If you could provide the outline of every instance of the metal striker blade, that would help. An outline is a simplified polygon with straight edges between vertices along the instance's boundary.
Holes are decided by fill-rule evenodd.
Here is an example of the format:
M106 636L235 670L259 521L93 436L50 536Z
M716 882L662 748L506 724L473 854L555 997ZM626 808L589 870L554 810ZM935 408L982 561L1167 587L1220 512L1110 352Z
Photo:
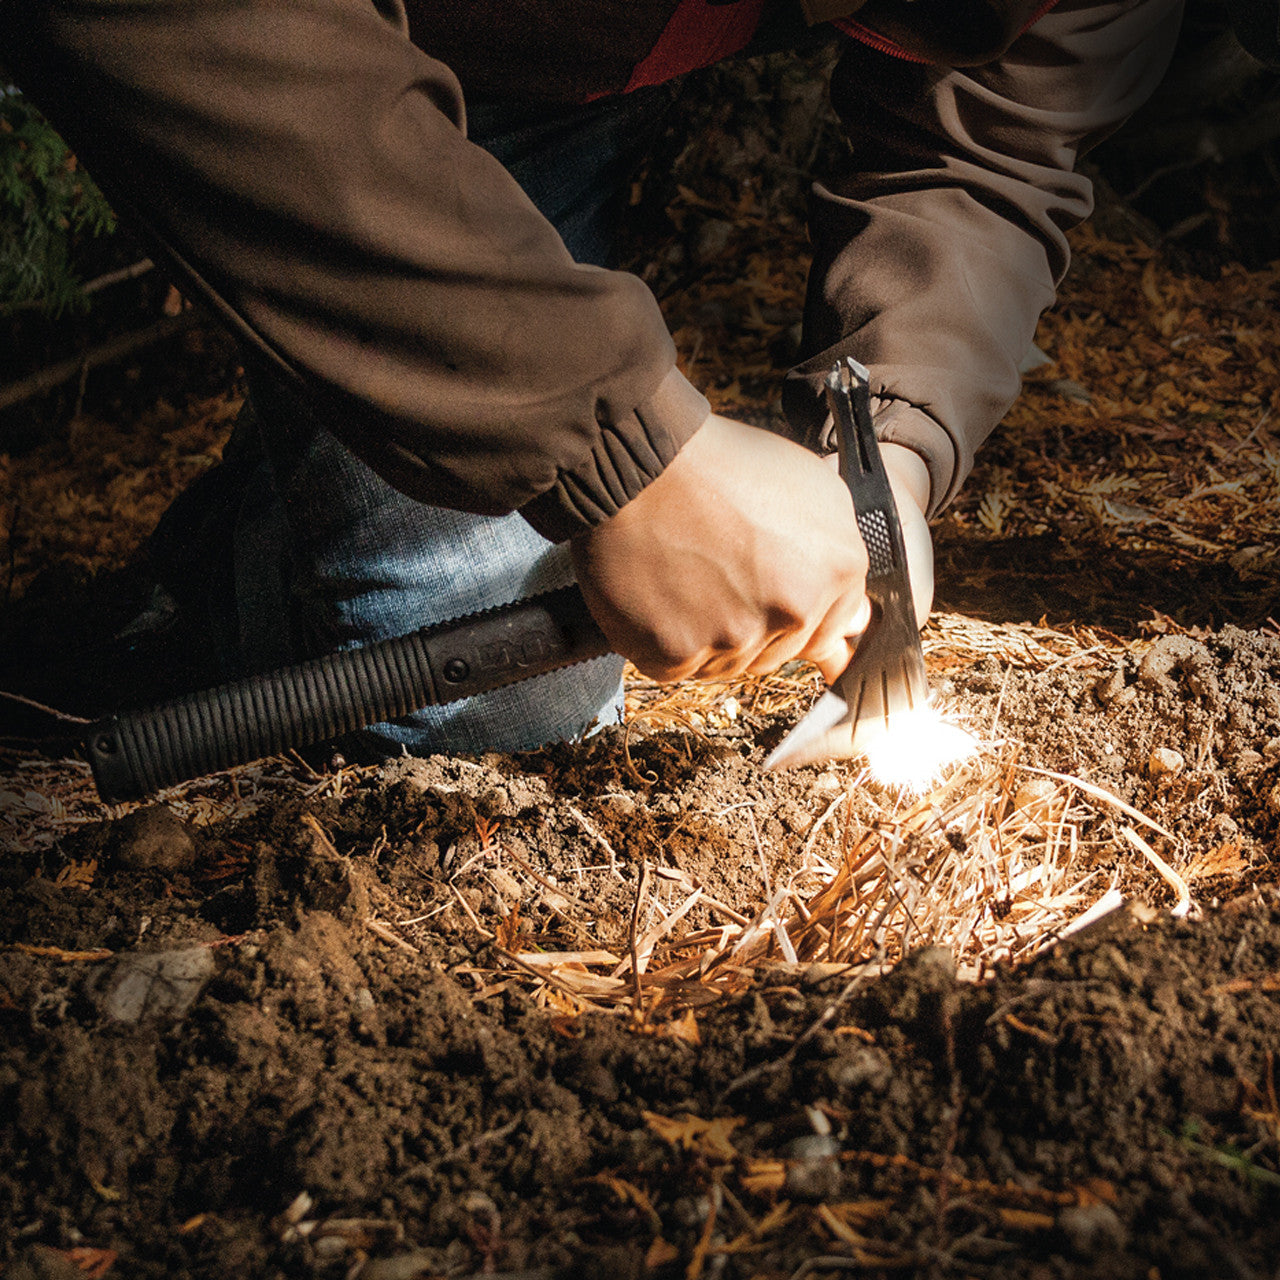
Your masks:
M859 528L868 552L867 595L873 606L872 618L848 667L810 711L767 758L765 767L772 770L858 755L885 730L894 714L928 706L928 686L919 634L916 624L905 550L897 508L874 434L870 412L869 373L857 362L849 358L838 361L825 382L840 458L840 472L851 492Z

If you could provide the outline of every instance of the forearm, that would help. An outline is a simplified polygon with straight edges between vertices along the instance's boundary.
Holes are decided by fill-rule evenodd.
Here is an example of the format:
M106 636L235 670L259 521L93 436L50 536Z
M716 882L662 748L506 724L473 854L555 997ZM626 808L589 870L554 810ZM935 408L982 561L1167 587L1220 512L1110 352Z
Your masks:
M1020 386L1018 366L1068 264L1067 230L1092 210L1090 185L1072 170L1079 156L1122 122L1155 89L1176 35L1181 0L1067 0L990 66L955 73L899 62L860 48L848 50L831 89L849 131L853 149L848 174L814 191L812 217L815 257L806 314L808 360L793 374L787 389L788 413L810 432L821 409L816 390L835 355L850 353L869 367L882 402L881 436L919 452L929 465L933 511L947 502L971 467L974 451L1007 410Z
M157 1L109 4L10 0L0 4L0 35L19 81L46 109L119 208L148 234L255 352L308 395L325 423L383 476L411 495L441 505L494 514L520 508L548 536L563 538L612 514L659 474L708 413L706 404L675 370L673 348L655 300L636 277L578 265L503 167L464 137L461 95L450 70L418 50L362 0Z

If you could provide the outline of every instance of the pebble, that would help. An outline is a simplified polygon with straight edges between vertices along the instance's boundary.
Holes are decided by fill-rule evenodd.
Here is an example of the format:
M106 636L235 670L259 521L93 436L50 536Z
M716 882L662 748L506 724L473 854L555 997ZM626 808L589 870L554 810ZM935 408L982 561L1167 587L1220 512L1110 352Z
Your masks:
M421 1280L422 1276L441 1269L439 1251L419 1250L394 1257L369 1260L358 1272L362 1280Z
M1147 763L1147 771L1150 776L1157 777L1179 774L1185 767L1186 762L1182 754L1171 748L1159 747L1152 750Z
M1042 823L1052 820L1058 795L1057 785L1050 779L1041 777L1030 777L1020 784L1014 798L1014 809L1021 812L1031 820Z
M836 1195L840 1188L841 1172L838 1160L839 1144L833 1136L820 1134L808 1134L796 1138L787 1143L783 1151L787 1164L783 1194L795 1200L811 1202L825 1201Z
M1189 636L1176 634L1161 637L1154 642L1139 664L1138 677L1145 683L1158 684L1175 669L1210 662L1207 648Z
M114 1021L131 1024L150 1018L178 1021L185 1015L215 971L216 966L210 947L198 946L181 950L121 955L108 973L100 998L102 1011Z
M149 871L172 872L187 869L194 864L196 852L195 843L187 827L166 805L153 805L134 811L114 823L114 833L117 840L114 857L117 866L132 871Z
M1111 706L1122 706L1136 699L1136 690L1127 684L1122 670L1117 669L1112 671L1098 680L1094 686L1094 694L1101 704Z
M1125 1247L1127 1234L1123 1224L1113 1209L1104 1203L1069 1206L1059 1213L1058 1224L1076 1255L1084 1259L1117 1253Z
M867 1091L874 1094L884 1093L893 1079L893 1068L891 1060L879 1049L869 1046L852 1046L843 1053L841 1059L829 1070L833 1083L842 1094L851 1095Z

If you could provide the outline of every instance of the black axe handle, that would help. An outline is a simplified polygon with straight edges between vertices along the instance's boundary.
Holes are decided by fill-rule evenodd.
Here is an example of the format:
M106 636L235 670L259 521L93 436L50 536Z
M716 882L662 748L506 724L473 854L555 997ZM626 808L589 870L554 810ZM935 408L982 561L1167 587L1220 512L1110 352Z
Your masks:
M182 696L150 708L107 717L89 726L83 742L99 794L107 803L138 798L185 780L324 741L427 707L449 703L609 653L608 642L591 616L577 586L568 586L542 595L396 637Z

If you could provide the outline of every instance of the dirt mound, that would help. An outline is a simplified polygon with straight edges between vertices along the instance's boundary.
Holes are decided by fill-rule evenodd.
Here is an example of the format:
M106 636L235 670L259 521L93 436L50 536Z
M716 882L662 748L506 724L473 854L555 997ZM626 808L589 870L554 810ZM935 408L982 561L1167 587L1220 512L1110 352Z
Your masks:
M323 778L281 800L265 788L235 816L200 825L162 804L66 830L55 845L14 850L0 892L0 1021L0 1213L6 1278L67 1275L436 1277L445 1275L794 1277L832 1273L1010 1276L1270 1276L1280 1249L1280 1118L1273 1053L1280 1040L1280 897L1250 883L1274 877L1280 639L1231 629L1048 666L981 663L951 675L951 697L988 739L988 765L895 812L848 767L766 776L758 761L787 724L737 703L684 731L632 729L530 756L416 760ZM957 835L961 800L999 776L986 824L1014 839L999 805L1048 805L1036 821L1073 830L1075 867L1168 904L1172 888L1118 833L1141 817L1177 836L1159 845L1196 900L1185 920L1137 903L1012 966L981 961L982 982L960 981L955 958L923 928L862 932L868 951L786 961L779 929L808 938L820 893L789 877L802 851L839 863L874 835L897 834L899 897L974 849ZM1114 800L1099 804L1088 790L1026 793L1027 768L1074 772ZM984 918L1017 923L1030 895L1011 884L983 899ZM901 944L909 954L885 977L873 961ZM783 884L803 890L770 917ZM938 841L911 816L933 811Z

